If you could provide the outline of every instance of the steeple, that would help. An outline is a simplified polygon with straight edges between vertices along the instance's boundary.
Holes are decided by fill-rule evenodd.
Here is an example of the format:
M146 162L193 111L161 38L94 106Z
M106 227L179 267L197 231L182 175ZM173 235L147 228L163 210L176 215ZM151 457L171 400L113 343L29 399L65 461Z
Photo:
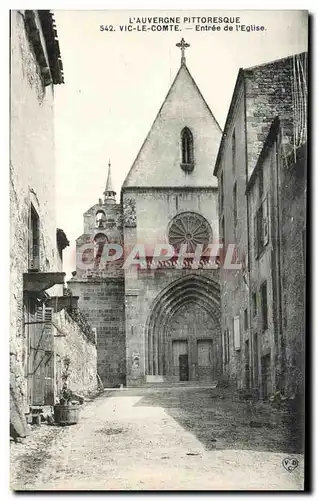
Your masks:
M115 200L116 193L113 189L112 187L111 170L111 163L109 159L108 168L108 173L106 185L104 193L104 204L111 204L116 203L116 198Z

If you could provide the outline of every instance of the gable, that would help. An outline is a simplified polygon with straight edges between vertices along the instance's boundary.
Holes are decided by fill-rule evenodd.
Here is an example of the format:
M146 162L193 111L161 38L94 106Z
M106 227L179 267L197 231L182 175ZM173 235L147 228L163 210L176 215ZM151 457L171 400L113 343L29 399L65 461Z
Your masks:
M218 124L201 94L186 65L182 64L162 106L129 172L123 185L123 189L130 187L217 187L217 181L213 174L213 170L222 133ZM186 127L191 131L193 138L193 145L194 167L192 172L188 173L181 168L182 157L181 144L181 132Z

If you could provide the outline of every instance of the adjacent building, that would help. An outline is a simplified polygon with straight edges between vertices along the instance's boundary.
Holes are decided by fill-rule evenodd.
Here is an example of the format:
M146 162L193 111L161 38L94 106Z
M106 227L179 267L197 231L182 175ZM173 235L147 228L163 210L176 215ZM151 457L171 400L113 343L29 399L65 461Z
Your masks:
M10 277L11 281L10 296L10 374L11 430L15 436L24 436L26 432L25 415L35 405L53 405L57 396L64 356L69 354L74 363L74 377L83 367L83 357L79 364L72 350L72 344L78 351L85 344L88 355L88 366L95 366L92 370L93 379L82 383L92 389L96 386L96 348L94 341L71 317L76 306L76 299L63 296L64 279L65 275L62 270L62 251L69 243L63 230L56 228L55 208L56 204L55 181L54 104L54 86L65 83L59 45L53 16L50 11L18 10L11 12L11 77L10 134L11 142L10 165L10 254L11 262ZM65 308L69 308L70 314L65 313Z
M221 236L225 245L234 244L241 268L235 271L224 269L220 271L223 349L223 374L240 389L252 389L264 399L278 390L290 395L300 392L303 383L304 371L303 359L305 336L305 265L306 186L307 100L307 53L302 53L256 67L240 70L238 76L214 170L219 182L219 217Z

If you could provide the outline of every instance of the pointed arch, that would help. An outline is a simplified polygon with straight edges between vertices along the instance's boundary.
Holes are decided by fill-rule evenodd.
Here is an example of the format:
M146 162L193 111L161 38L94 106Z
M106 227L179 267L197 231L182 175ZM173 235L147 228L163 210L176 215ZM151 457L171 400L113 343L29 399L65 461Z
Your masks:
M182 160L182 164L186 165L190 165L193 164L194 160L193 141L193 136L191 131L188 127L184 127L181 132L181 144Z
M179 308L191 303L195 303L208 313L215 325L215 338L217 346L217 363L216 370L221 372L221 362L222 356L221 352L220 311L220 288L218 280L212 279L200 274L192 274L191 274L178 279L169 285L159 293L155 300L146 325L146 335L145 339L146 343L146 373L149 375L169 375L169 370L166 363L168 359L166 346L167 328L169 321Z

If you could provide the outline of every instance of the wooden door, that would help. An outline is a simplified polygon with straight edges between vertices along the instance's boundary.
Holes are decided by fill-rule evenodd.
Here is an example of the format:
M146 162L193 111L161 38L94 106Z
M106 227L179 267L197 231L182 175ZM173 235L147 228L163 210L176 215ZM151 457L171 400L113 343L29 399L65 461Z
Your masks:
M254 335L254 389L258 389L259 375L259 366L258 347L258 337L257 333L255 334Z
M173 373L180 381L180 356L181 357L186 355L188 359L188 344L186 340L174 340L172 345L173 347ZM185 367L185 358L183 358L183 361L181 361L184 365L183 366ZM184 368L183 368L184 371L186 369ZM186 375L181 375L184 376Z
M206 381L212 381L213 375L213 356L212 339L203 339L197 341L198 363L198 376L199 380Z
M245 388L248 389L250 388L250 374L249 355L249 341L248 339L245 343L245 355L244 353L245 359Z
M29 394L29 404L35 406L50 405L54 405L54 360L53 337L52 310L44 307L37 310L33 321L29 321L29 372L28 376Z
M271 382L271 361L270 354L269 354L262 356L261 360L262 382L262 395L263 399L267 399L270 394Z
M183 355L179 355L179 380L182 381L188 381L189 379L189 371L188 354L181 354Z

